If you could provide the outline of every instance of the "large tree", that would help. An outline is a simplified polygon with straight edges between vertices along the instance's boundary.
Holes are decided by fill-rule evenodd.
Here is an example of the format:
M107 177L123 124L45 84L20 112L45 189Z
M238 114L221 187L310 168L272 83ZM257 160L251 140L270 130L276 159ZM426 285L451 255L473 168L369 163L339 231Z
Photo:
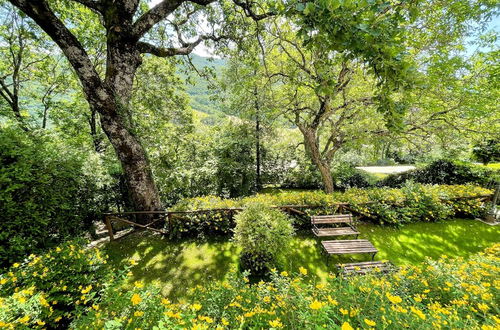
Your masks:
M145 151L138 138L133 132L128 121L135 75L144 54L165 57L190 54L203 40L220 40L221 36L214 33L215 26L221 28L221 24L213 19L215 8L207 7L216 0L164 0L151 8L137 0L69 0L60 2L43 0L34 1L26 0L8 0L38 24L60 48L73 68L80 81L86 98L92 110L99 114L101 126L114 148L122 166L133 203L136 209L155 210L162 207ZM103 35L106 48L106 60L104 73L100 74L98 68L90 57L84 41L80 39L75 31L86 20L86 16L97 17L101 25L95 33ZM257 20L267 17L267 13L254 12L254 6L247 2L234 1L242 13L241 17L250 16ZM207 20L212 32L195 35L197 30L192 27L196 20ZM221 3L220 10L226 10L227 4ZM185 41L185 32L193 41ZM175 39L170 38L173 33Z

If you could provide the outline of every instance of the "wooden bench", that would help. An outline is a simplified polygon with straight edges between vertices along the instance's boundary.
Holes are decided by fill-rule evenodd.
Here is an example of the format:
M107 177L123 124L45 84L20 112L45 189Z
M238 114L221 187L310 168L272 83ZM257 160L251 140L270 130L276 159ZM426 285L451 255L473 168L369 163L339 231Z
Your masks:
M372 254L372 261L378 251L373 245L370 241L363 239L357 239L355 240L334 240L322 241L321 243L324 249L328 256L334 255L353 254Z
M360 233L353 225L353 219L351 214L338 214L336 215L331 215L311 216L312 232L318 237L332 237L337 236L356 235L356 239ZM347 224L347 226L339 227L333 227L323 228L317 226L319 225L333 225L336 224Z
M364 275L372 272L381 273L386 273L396 268L391 262L387 261L369 261L365 262L342 264L338 264L336 265L340 273L344 275L356 275L354 274Z

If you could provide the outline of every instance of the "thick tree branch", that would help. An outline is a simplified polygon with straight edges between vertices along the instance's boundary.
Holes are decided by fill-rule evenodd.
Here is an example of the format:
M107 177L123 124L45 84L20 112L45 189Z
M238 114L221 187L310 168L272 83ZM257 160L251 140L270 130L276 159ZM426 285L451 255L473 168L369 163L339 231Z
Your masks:
M137 46L141 53L148 53L160 57L169 57L179 55L187 55L191 53L197 45L201 43L203 40L202 38L198 38L197 40L191 43L187 43L182 47L158 47L148 43L144 42L138 42Z
M141 53L148 53L160 57L169 57L179 55L189 55L194 49L198 45L204 40L208 40L219 41L227 37L225 36L201 35L198 39L192 42L185 42L181 40L182 47L158 47L149 43L141 41L137 43L138 49Z
M167 18L167 16L174 12L178 7L188 0L164 0L158 4L142 15L134 24L133 29L133 33L134 37L138 40L145 34L155 25L161 21ZM200 5L205 6L216 1L217 0L191 0L190 2Z

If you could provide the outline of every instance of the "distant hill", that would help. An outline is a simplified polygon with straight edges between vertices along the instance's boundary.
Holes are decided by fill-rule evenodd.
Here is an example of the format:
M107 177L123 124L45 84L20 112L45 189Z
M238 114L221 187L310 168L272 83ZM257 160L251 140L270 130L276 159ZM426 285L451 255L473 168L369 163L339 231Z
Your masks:
M210 99L213 93L209 88L209 84L206 79L199 77L195 72L190 77L190 81L186 83L186 91L190 97L190 104L193 109L197 111L206 113L210 115L217 115L222 113L216 101ZM216 74L220 74L226 63L224 59L211 59L194 54L191 54L192 62L200 71L207 67L212 68ZM185 74L181 73L181 76L185 79L189 78Z

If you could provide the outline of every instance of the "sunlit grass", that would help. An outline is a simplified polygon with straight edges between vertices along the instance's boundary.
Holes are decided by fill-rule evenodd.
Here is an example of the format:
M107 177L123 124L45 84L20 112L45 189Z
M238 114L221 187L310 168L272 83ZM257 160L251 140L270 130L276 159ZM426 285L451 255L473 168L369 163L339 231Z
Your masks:
M238 248L227 238L212 239L207 241L193 240L171 241L165 238L147 233L138 233L110 244L106 247L112 264L119 267L127 263L131 257L139 262L132 270L131 283L138 280L148 283L158 283L162 288L163 293L174 299L185 297L189 288L224 279L232 267L238 267ZM400 229L366 224L357 225L363 235L359 237L369 239L379 250L375 260L387 259L398 265L419 263L426 257L437 258L444 254L453 257L461 256L466 257L479 251L499 240L499 227L490 226L474 220L457 219L439 223L417 223L404 226ZM305 267L320 280L330 272L335 270L335 264L356 261L371 260L367 254L349 257L331 257L328 265L317 239L307 231L297 233L286 252L283 261L284 269L296 273L299 267Z

